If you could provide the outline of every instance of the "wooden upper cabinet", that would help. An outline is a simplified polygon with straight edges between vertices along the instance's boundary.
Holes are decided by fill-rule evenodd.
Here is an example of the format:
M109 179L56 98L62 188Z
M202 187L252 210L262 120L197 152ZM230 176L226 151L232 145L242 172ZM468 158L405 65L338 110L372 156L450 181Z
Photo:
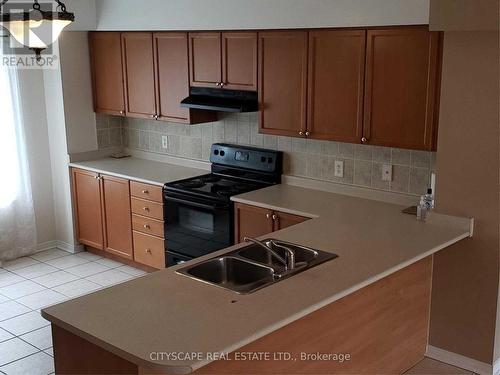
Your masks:
M348 142L360 142L362 137L363 111L363 99L365 60L365 50L366 30L321 30L309 32L308 98L308 115L307 132L309 138L341 141Z
M97 249L103 249L104 243L103 228L102 205L102 200L99 176L97 173L76 169L72 169L73 195L74 210L76 221L77 238L81 243Z
M437 95L440 54L440 34L436 32L429 32L426 27L401 27L387 29L367 30L367 43L364 124L363 136L368 144L415 149L431 150L433 146L437 107Z
M222 80L221 51L221 35L219 32L207 33L199 32L201 33L189 33L189 47L190 57L189 61L190 75L190 82L191 86L202 87L216 87Z
M256 238L272 232L274 228L272 216L273 212L270 210L249 205L241 204L235 204L235 242L238 243L243 242L245 237L251 237Z
M157 78L157 101L158 115L160 119L165 120L181 122L189 122L190 117L190 113L189 109L180 107L180 102L184 99L189 96L189 74L188 51L188 40L187 33L154 33L154 47L156 67L155 70Z
M130 192L129 181L124 179L117 178L103 175L101 180L102 182L102 187L104 214L105 232L105 243L104 250L119 256L132 259L133 257L132 222L131 213Z
M222 81L225 89L240 90L257 91L257 32L224 32L221 37L222 39Z
M259 33L258 59L259 63L258 72L260 119L260 132L268 134L298 136L304 134L306 130L307 82L308 47L308 31L273 31Z
M156 114L155 87L154 62L153 45L153 37L152 33L132 32L128 33L122 33L122 40L123 60L125 75L126 114L131 117L154 118Z
M118 32L90 32L89 37L90 51L92 71L93 86L94 108L95 112L106 113L114 115L121 115L125 114L124 87L122 65L121 34Z

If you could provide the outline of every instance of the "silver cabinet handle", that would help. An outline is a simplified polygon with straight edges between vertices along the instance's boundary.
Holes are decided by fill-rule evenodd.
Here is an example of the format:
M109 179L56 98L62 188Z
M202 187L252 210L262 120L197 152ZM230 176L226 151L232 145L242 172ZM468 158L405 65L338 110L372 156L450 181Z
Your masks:
M278 218L276 214L273 214L272 217L273 220L277 220Z
M217 88L218 87L222 84L218 82L216 84Z
M363 143L369 142L368 141L368 139L364 137L363 136L361 140L362 142Z
M143 210L147 212L148 212L151 210L147 207L143 207Z
M145 194L149 194L149 191L147 190L142 190L142 193Z
M303 131L299 131L299 135L302 136L304 135L304 132Z
M144 251L148 254L152 254L151 248L150 250L149 248Z
M144 227L144 229L150 229L150 225L146 224L142 227Z
M124 111L122 110L119 111L120 115L124 115Z
M311 133L307 131L305 132L305 136L310 136Z
M267 213L266 216L267 219L270 219L271 218L271 214Z

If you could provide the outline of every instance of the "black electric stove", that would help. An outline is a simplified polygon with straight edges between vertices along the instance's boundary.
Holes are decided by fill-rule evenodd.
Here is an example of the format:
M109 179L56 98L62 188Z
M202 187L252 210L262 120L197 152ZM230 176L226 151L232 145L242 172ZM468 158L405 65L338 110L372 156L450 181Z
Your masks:
M232 196L267 187L281 182L282 166L282 152L227 144L213 144L211 150L211 173L209 174L165 184L164 189L164 199L165 245L167 266L178 264L210 253L234 244L234 234L233 205L230 199Z

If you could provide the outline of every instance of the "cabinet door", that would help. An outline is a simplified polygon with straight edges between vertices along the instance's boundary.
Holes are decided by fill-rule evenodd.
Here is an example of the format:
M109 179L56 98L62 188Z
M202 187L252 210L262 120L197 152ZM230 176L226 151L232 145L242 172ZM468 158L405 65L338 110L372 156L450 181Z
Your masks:
M275 215L274 226L274 230L281 230L306 221L310 219L302 216L301 216L280 212L276 212Z
M102 176L102 187L104 207L105 229L105 250L116 255L130 259L133 259L132 231L132 223L130 199L130 189L128 180L107 176Z
M179 122L189 122L189 109L180 107L180 102L189 95L189 81L188 42L187 33L156 33L154 36L154 42L156 58L157 90L158 114L161 120L165 120Z
M268 134L298 136L302 135L306 128L306 116L308 41L308 31L274 31L259 33L259 81L260 132Z
M431 32L422 27L407 27L386 29L369 30L367 34L367 44L364 125L363 136L369 144L415 149L431 150L433 146L433 135L436 119L436 96L440 56L439 49L439 33Z
M227 32L222 34L222 80L225 89L257 91L257 33L253 32Z
M116 115L123 115L125 110L122 62L121 39L119 32L90 32L89 37L93 86L94 108L95 112L106 113Z
M360 142L362 136L364 75L366 30L323 30L321 31L310 31L309 36L308 94L308 120L307 129L309 138L341 141L348 142Z
M256 238L264 235L273 232L273 226L272 211L267 209L241 204L235 204L235 239L236 243L244 242L244 237L251 237Z
M191 86L202 87L216 87L218 83L222 82L221 51L221 34L217 32L212 33L189 33L190 59L190 82Z
M83 244L102 250L104 243L103 238L102 204L99 177L97 173L72 168L73 194L74 212L76 220L77 238Z
M154 118L156 113L155 102L155 82L153 56L153 42L152 33L122 33L122 44L125 73L126 116L145 118Z

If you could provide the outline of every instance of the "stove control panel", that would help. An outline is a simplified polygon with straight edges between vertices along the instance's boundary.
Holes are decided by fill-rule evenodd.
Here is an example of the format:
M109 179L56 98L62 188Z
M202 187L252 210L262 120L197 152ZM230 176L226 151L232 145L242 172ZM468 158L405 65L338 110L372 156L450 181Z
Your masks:
M283 152L252 147L243 146L220 143L212 144L210 160L213 163L220 165L237 167L249 169L266 172L273 172L282 173L282 153Z

